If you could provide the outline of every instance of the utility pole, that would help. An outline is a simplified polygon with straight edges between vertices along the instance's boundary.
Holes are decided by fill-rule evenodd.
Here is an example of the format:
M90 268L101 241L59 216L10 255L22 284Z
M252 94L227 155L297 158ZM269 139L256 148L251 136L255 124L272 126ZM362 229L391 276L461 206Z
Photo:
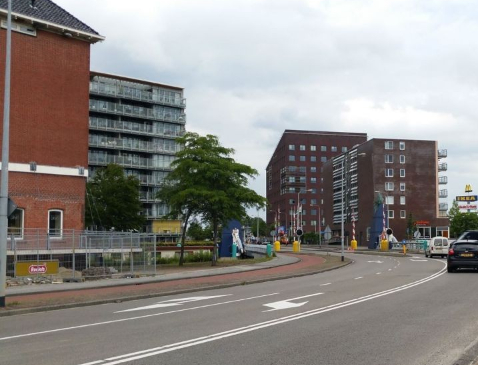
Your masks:
M7 257L6 246L7 248L8 226L8 175L9 153L9 127L10 123L9 119L10 115L10 86L11 64L11 22L12 0L8 0L7 28L5 74L4 104L3 127L2 154L1 180L0 195L0 307L5 307L6 303L5 299L6 295L6 277Z

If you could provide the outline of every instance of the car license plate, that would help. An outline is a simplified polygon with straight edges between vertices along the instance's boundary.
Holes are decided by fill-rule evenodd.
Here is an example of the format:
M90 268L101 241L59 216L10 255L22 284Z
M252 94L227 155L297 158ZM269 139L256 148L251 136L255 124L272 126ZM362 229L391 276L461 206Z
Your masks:
M473 253L463 253L459 256L464 257L472 257L474 256Z

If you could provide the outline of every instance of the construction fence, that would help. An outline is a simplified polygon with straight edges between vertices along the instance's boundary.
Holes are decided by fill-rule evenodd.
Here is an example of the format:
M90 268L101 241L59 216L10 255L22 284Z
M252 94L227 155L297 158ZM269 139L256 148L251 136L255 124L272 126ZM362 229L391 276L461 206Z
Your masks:
M30 262L37 265L29 272L36 275L45 274L45 268L48 262L58 262L58 266L63 276L74 277L90 277L111 276L115 274L136 275L148 275L155 274L162 261L161 255L169 257L173 257L178 254L179 247L162 253L159 249L158 241L165 242L165 235L128 232L109 232L64 230L60 232L49 232L33 229L29 230L25 229L21 235L11 232L7 242L7 276L16 277L23 274L17 271L20 262ZM171 242L176 241L176 236Z

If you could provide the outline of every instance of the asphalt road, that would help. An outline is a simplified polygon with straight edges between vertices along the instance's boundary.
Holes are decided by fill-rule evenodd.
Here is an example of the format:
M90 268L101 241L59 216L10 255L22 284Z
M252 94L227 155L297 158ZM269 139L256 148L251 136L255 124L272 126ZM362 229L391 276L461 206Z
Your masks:
M370 364L451 365L478 336L478 284L476 272L446 273L446 260L405 257L383 257L363 255L351 255L355 263L340 269L310 276L158 298L0 318L0 361L1 365L36 364L189 364L241 364Z

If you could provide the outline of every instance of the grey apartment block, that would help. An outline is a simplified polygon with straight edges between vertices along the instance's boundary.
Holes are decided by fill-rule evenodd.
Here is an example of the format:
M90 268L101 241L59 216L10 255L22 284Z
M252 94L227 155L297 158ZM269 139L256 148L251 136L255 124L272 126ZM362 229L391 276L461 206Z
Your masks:
M89 128L89 152L88 161L90 178L94 176L96 170L111 163L116 163L125 169L126 174L136 176L141 182L141 200L144 206L144 213L148 219L147 231L151 231L152 221L159 219L168 213L168 207L155 197L164 179L171 170L171 165L180 146L174 139L185 134L186 117L185 112L186 102L183 88L119 76L95 72L90 72Z

